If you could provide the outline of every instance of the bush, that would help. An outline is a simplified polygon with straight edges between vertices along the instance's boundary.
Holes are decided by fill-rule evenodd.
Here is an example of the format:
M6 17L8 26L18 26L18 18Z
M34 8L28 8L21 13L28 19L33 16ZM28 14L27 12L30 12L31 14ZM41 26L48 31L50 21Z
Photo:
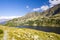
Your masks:
M2 32L4 31L0 29L0 34L4 33Z

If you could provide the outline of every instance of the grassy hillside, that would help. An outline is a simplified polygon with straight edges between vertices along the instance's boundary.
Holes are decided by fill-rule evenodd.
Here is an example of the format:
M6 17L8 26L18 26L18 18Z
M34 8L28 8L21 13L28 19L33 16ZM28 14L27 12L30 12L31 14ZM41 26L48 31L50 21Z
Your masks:
M60 18L59 20L60 17L56 15L55 17L55 15L49 18L41 16L38 16L36 17L23 20L19 21L21 20L17 20L20 18L16 19L14 19L10 21L9 21L4 25L7 26L45 26L49 27L47 26L51 27L49 26L54 27L60 27Z
M58 34L46 32L36 30L24 28L16 28L10 27L0 26L0 40L60 40L60 34Z

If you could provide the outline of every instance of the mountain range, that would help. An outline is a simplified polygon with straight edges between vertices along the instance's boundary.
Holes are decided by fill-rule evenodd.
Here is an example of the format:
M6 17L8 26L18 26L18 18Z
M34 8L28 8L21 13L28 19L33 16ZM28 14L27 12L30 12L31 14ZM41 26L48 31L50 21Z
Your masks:
M0 24L4 24L8 21L10 20L8 19L0 19Z
M56 27L60 27L60 4L54 6L53 7L48 9L48 10L41 12L32 12L28 13L25 15L21 17L13 19L14 20L7 21L5 25L8 26L47 26Z

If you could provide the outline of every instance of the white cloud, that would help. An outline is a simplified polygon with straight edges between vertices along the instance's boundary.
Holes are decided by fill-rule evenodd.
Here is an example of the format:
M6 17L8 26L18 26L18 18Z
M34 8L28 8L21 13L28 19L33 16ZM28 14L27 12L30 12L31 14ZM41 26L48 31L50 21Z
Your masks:
M43 11L48 9L50 8L46 5L42 5L44 6L41 6L41 10L43 10Z
M19 16L0 16L0 19L11 19L21 17Z
M44 5L38 8L31 9L34 11L44 11L54 6L55 5L60 4L60 0L49 0L49 4L50 3L48 7L48 5Z
M48 5L44 5L39 8L34 8L33 11L44 11L50 8L49 7Z
M43 5L43 7L42 5L40 9L43 11L47 10L48 8L49 10L49 6L45 5Z
M60 4L60 0L49 0L50 5L54 5L52 6L59 4Z
M34 8L33 11L39 11L41 9L39 8Z

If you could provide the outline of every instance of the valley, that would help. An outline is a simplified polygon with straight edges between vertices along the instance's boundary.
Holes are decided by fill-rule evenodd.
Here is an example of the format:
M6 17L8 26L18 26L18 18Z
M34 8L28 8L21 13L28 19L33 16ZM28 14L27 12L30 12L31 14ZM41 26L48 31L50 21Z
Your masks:
M15 4L12 1L11 2L9 1L11 3L12 2L12 4L11 4L12 6L7 7L7 9L9 8L10 9L10 7L14 6L11 10L8 10L5 12L6 9L4 11L5 14L4 15L7 15L7 17L6 16L2 16L0 17L0 40L60 40L60 4L53 5L52 7L49 7L50 6L50 3L49 6L47 4L44 6L40 8L37 8L37 10L36 10L35 6L38 6L38 5L35 5L34 8L35 11L31 11L32 9L30 10L30 6L28 6L25 8L26 5L25 6L22 6L19 3L21 3L23 5L20 1L22 1L23 3L25 3L25 1L22 1L23 0L17 1L18 3L17 3L17 6L16 6L16 3ZM18 4L20 5L20 7L18 6ZM25 12L28 12L25 14ZM15 16L12 16L12 15L15 15ZM20 15L23 15L23 16L20 16ZM28 0L29 2L30 0ZM14 2L16 2L15 0ZM13 6L12 4L14 4ZM39 10L38 12L37 10ZM12 12L10 13L10 11ZM8 14L10 15L8 16ZM10 18L9 16L11 16ZM37 0L34 1L37 1ZM27 2L27 0L26 1ZM40 3L40 2L38 1ZM9 3L7 2L7 3ZM28 2L28 3L30 3ZM22 7L20 8L20 7ZM15 9L13 10L13 9ZM20 10L20 9L22 9ZM14 11L14 10L16 10ZM17 11L17 10L19 10ZM24 10L22 11L22 10ZM13 14L11 15L11 14ZM41 1L41 0L40 0ZM50 0L51 1L51 0ZM35 3L36 3L36 2ZM44 3L44 2L43 2ZM42 4L43 5L43 4ZM32 5L31 5L32 6ZM47 6L46 6L47 5ZM15 7L15 8L14 7ZM17 8L16 7L17 7ZM19 7L19 8L18 7ZM32 8L33 8L33 7ZM44 7L44 8L43 7ZM46 8L47 7L47 8ZM3 8L4 9L4 8ZM15 8L16 8L16 9ZM45 8L46 8L46 9ZM40 9L41 9L41 10ZM1 10L0 10L1 11ZM10 13L10 14L9 13ZM23 14L22 14L23 13ZM2 14L1 14L2 15ZM24 15L25 14L25 15Z

